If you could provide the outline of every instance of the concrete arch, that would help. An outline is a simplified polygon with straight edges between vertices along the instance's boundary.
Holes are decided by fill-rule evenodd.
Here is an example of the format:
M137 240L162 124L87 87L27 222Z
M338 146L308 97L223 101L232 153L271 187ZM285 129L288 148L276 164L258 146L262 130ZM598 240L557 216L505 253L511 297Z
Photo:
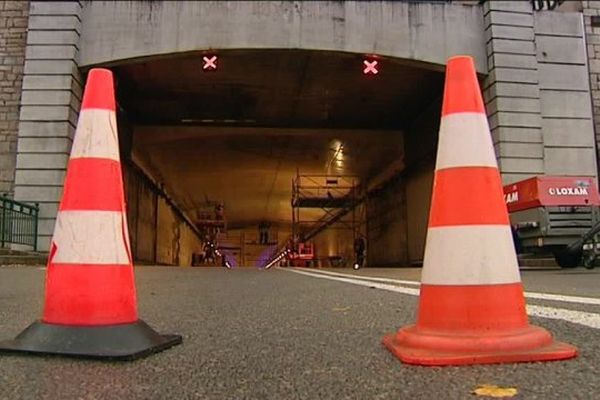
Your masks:
M79 46L78 65L82 67L119 62L129 59L213 49L303 49L375 54L433 64L444 65L449 56L457 54L470 54L474 56L479 73L487 73L483 12L481 6L444 3L381 1L364 2L320 1L311 2L265 1L249 2L227 1L186 1L170 2L148 1L126 2L94 1L85 3L82 14L82 29Z

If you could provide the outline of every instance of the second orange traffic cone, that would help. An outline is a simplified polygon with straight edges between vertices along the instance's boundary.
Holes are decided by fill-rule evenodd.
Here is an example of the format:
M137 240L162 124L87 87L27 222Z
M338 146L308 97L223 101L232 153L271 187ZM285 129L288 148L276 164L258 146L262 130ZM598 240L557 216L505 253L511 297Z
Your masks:
M104 358L133 359L181 343L181 335L160 335L138 318L134 277L128 233L115 113L115 103L112 72L105 69L92 69L89 74L67 170L62 198L58 212L48 260L45 303L41 321L34 322L13 340L0 343L0 351L6 351Z
M417 323L384 338L383 344L403 362L422 365L455 365L553 360L566 359L576 356L576 350L573 346L553 340L551 334L542 328L530 325L526 314L524 296L495 154L472 58L467 56L458 56L448 60L433 190L422 275Z

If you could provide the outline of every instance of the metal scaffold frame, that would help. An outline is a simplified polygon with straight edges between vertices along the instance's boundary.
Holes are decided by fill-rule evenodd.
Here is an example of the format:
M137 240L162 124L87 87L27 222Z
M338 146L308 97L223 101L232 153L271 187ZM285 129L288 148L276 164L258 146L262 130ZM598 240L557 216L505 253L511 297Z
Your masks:
M309 241L327 228L352 230L353 244L359 236L366 237L365 227L366 223L366 207L364 203L365 196L362 195L359 177L354 175L316 174L302 174L298 171L296 177L292 179L292 237L301 242ZM318 218L306 218L303 214L303 209L317 209L321 212Z
M198 206L196 212L195 225L199 232L203 243L203 249L204 255L197 260L193 260L192 264L206 264L208 260L212 260L209 264L217 264L217 257L222 257L222 265L229 267L229 263L225 260L225 256L221 251L222 249L219 243L227 233L227 222L224 211L224 203L221 201L211 201L207 199L205 202ZM208 258L203 257L208 256Z

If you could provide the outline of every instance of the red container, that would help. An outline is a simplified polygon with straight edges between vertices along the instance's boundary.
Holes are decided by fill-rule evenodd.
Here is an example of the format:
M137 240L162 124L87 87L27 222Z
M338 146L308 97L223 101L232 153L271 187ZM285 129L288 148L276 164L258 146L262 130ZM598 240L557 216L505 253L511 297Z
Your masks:
M504 197L509 212L513 212L543 206L596 206L600 205L600 198L594 178L586 177L568 177L546 176L538 176L504 186Z

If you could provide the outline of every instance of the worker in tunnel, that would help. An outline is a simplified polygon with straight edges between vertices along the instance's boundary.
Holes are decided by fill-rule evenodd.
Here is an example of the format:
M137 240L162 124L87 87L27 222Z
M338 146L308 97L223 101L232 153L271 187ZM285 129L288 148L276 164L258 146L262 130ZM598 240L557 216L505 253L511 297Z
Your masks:
M264 220L260 222L258 227L259 231L259 243L262 244L268 244L269 240L269 231L270 225L266 220L265 222Z
M366 251L366 242L365 238L361 235L360 235L354 240L355 261L353 267L354 269L358 269L364 266Z
M210 264L214 264L216 261L215 247L213 243L214 242L208 241L206 243L205 241L204 253L205 251L204 259L205 263Z

